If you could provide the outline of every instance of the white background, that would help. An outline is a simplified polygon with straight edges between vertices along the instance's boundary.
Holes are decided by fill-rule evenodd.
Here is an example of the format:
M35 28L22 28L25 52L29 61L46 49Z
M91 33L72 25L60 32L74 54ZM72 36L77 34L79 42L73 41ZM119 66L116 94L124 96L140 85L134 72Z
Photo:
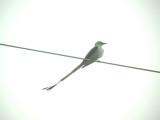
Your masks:
M159 73L148 72L98 63L95 63L85 68L78 71L49 92L44 91L41 89L55 83L77 66L82 61L80 60L40 53L8 47L0 46L0 63L1 67L0 90L0 102L1 106L0 113L0 119L7 120L83 120L134 120L156 120L160 118L159 113L159 85L160 77ZM96 41L101 41L109 43L103 47L105 51L101 60L109 62L134 66L151 69L160 70L159 44L159 3L152 0L135 1L115 0L111 1L101 0L83 0L79 1L73 0L38 0L26 1L7 1L1 2L1 14L0 42L3 43L52 52L80 57L84 57L87 53L94 45Z

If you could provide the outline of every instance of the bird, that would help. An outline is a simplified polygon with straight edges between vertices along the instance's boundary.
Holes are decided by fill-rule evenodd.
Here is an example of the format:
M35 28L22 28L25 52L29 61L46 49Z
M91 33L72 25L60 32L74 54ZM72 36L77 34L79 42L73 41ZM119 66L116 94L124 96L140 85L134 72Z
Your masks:
M103 41L97 41L95 44L95 45L88 53L85 57L85 59L74 69L64 77L61 79L55 84L54 85L43 88L42 90L46 90L49 91L59 84L59 83L63 81L72 74L78 70L78 69L83 68L95 62L100 58L103 56L104 51L102 47L104 44L108 44L106 43L101 42Z

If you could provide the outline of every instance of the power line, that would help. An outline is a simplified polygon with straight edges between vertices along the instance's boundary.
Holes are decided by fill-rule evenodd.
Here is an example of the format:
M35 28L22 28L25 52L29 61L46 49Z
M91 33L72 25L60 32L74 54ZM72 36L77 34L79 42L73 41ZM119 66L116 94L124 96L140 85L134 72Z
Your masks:
M91 60L92 59L88 59L79 57L72 56L61 54L50 52L39 50L33 49L22 47L12 45L4 44L0 43L0 45L10 47L21 49L33 51L38 52L50 54L55 55L59 55L60 56L73 58L78 59L85 60L83 59L87 60ZM146 71L158 73L160 73L160 71L153 70L149 69L142 68L130 66L118 64L108 62L100 61L95 61L97 62L105 64L108 64L118 66L130 68L135 69Z

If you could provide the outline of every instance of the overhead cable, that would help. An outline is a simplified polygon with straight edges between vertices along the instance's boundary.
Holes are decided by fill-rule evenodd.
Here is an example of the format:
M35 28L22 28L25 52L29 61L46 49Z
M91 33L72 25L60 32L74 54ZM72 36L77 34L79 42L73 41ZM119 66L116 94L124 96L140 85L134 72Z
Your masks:
M0 43L0 45L8 47L11 47L21 49L32 51L43 53L45 53L55 55L66 57L68 57L78 59L85 60L83 59L87 60L91 60L89 59L78 57L67 55L56 53L50 52L39 50L28 48L16 46L7 44ZM160 73L160 71L148 69L136 67L125 65L113 63L101 61L97 61L95 62L106 64L118 66L129 68L140 70L151 72Z

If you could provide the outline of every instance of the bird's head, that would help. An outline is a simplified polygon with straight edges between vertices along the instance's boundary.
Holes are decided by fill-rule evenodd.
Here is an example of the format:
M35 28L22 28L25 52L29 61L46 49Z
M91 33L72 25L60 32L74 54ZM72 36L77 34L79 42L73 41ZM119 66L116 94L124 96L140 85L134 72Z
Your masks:
M95 46L104 46L102 45L106 44L108 43L104 43L101 41L97 41L95 44Z

